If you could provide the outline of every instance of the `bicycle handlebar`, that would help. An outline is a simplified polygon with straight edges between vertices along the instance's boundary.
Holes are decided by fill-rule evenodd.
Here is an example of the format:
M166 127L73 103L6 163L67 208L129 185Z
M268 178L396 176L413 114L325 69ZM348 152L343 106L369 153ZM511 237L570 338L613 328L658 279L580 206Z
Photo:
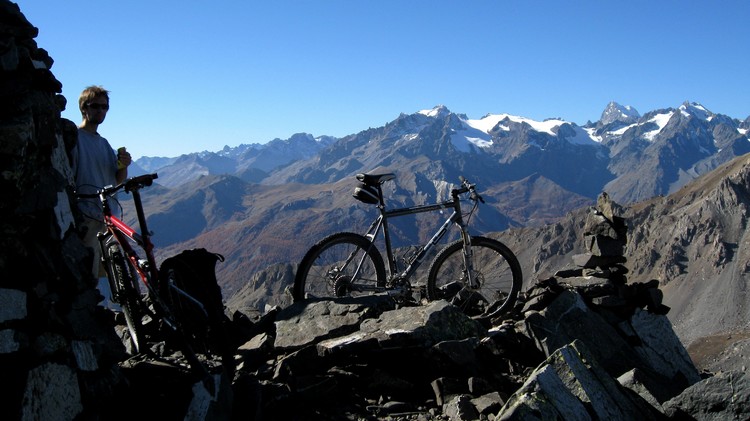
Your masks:
M154 173L150 174L146 174L129 178L117 185L113 186L106 186L94 193L87 194L75 192L76 198L98 198L102 196L109 196L122 189L123 189L127 192L138 190L144 187L151 186L154 179L158 178L158 173Z
M476 191L475 186L477 185L471 183L466 179L462 176L459 176L462 186L462 188L456 190L457 194L469 192L471 200L476 201L480 201L481 203L485 203L484 199Z

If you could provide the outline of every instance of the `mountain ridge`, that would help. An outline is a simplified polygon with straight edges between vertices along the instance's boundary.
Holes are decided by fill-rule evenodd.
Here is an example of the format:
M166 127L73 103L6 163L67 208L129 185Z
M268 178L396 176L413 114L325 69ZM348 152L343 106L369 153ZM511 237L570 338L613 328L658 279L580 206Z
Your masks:
M271 184L294 182L317 184L339 180L346 176L380 167L396 166L395 161L423 155L435 160L470 161L485 172L494 172L496 177L520 179L534 172L545 173L555 182L567 189L591 198L604 189L621 203L630 203L673 191L691 179L732 158L750 151L746 122L710 112L700 104L686 102L678 107L651 111L642 116L632 107L622 106L613 101L604 109L600 121L581 126L558 119L546 119L541 122L508 114L488 114L477 120L468 119L464 114L455 114L443 105L411 114L402 114L382 127L369 129L341 138L297 134L286 140L276 139L266 144L241 145L235 148L226 147L218 153L205 152L190 154L168 161L144 157L135 162L151 171L159 171L162 184L172 187L190 181L203 174L233 174L248 182ZM211 154L223 157L224 166L212 164L208 158ZM655 179L644 183L639 176L645 173L655 173ZM147 164L166 161L172 164L157 168Z

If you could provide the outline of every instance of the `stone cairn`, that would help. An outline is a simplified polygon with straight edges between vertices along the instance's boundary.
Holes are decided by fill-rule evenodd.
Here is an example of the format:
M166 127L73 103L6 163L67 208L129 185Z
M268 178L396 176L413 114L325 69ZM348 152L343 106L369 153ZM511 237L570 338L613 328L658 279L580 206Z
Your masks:
M555 273L555 278L575 288L594 305L612 309L617 309L635 301L647 308L650 313L666 315L670 308L662 304L663 295L659 287L659 280L652 280L648 282L628 285L626 274L628 270L625 264L627 260L623 253L627 242L627 221L621 216L622 208L610 198L604 191L598 198L596 206L591 208L584 227L584 244L586 252L573 256L574 268L563 269Z

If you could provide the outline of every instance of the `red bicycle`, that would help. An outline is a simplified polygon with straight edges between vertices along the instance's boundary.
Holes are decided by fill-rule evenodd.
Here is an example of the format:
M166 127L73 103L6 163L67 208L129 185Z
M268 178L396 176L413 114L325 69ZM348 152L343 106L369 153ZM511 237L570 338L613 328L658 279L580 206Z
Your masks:
M154 248L142 204L140 190L151 185L158 175L154 173L132 177L115 186L106 186L91 194L76 193L77 199L97 198L101 206L105 228L97 234L102 253L101 257L109 283L113 302L119 304L127 324L132 354L147 351L148 330L144 321L155 320L159 322L157 331L163 334L168 342L176 345L182 352L193 370L204 378L208 377L208 370L198 357L197 353L218 355L224 358L225 365L231 362L229 341L224 324L223 304L220 295L190 295L191 286L183 284L184 278L170 276L167 280L160 272L153 252ZM113 214L110 201L116 201L113 196L121 191L132 195L140 229L140 233ZM221 255L210 253L217 260L224 260ZM143 256L139 255L135 248L142 250ZM141 285L146 289L142 294Z

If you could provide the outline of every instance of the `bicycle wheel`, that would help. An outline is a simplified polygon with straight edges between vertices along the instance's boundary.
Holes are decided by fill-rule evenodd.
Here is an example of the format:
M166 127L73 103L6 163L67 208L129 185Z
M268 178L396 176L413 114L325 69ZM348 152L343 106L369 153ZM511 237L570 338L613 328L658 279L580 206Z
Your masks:
M109 272L113 278L113 283L112 300L121 306L122 311L124 315L130 336L130 340L133 348L133 354L140 352L141 348L145 343L145 336L143 332L142 319L143 312L141 308L141 301L138 275L135 269L126 257L119 244L113 242L108 244L106 249Z
M382 257L376 247L365 237L356 233L343 232L328 236L313 246L303 258L296 273L293 294L294 301L299 301L310 298L335 297L365 295L374 293L377 288L385 287L385 267Z
M468 283L466 266L465 266L462 239L452 243L436 255L430 268L427 283L427 296L429 300L445 299L458 306L467 314L471 316L493 317L511 309L522 286L522 272L518 260L508 247L496 240L484 237L471 237L471 260L473 268L472 278L479 284L473 288Z

